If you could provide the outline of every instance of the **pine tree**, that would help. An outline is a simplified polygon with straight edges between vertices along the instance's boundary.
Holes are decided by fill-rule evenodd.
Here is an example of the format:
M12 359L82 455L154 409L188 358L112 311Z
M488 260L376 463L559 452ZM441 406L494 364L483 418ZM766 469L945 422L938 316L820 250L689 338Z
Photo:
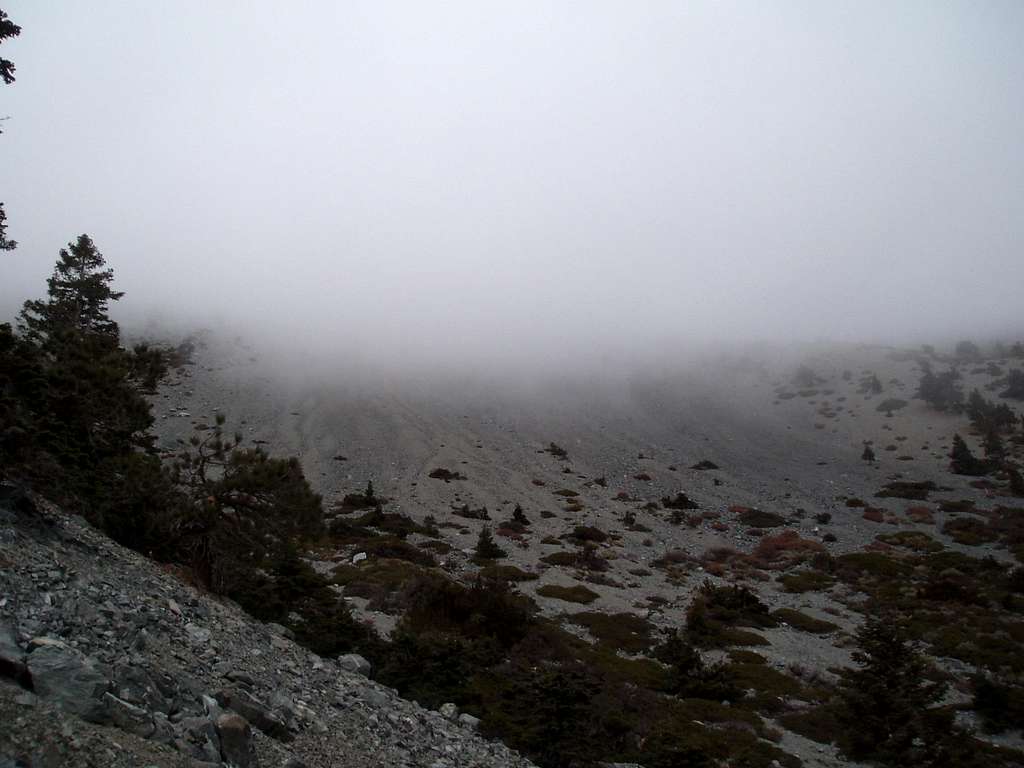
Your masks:
M105 267L105 259L88 235L83 234L61 251L53 274L48 281L48 299L27 301L21 313L21 326L26 337L51 351L54 344L75 340L76 334L85 334L105 339L115 347L120 342L118 325L107 315L109 302L120 300L124 293L112 290L113 270Z
M869 444L865 443L861 458L866 462L872 463L876 461L876 457L875 453Z
M9 19L6 12L0 9L0 43L8 39L19 36L21 32L21 28ZM0 77L6 85L12 84L15 80L14 74L16 67L10 60L0 57Z
M0 203L0 250L5 251L14 250L17 246L17 241L12 239L8 239L7 234L6 214L2 203Z
M859 668L843 670L839 686L840 720L844 727L842 741L843 751L850 757L860 760L872 760L893 765L934 765L951 728L951 718L932 709L945 694L946 683L929 681L927 663L896 621L870 617L856 634L858 649L852 655Z
M990 469L989 463L975 457L960 434L954 434L952 448L950 454L951 461L950 468L953 473L970 476L978 476L986 474Z
M21 28L9 20L5 12L0 9L0 43L6 40L20 35ZM0 250L14 250L18 243L14 240L9 240L6 235L6 214L2 203L0 203ZM14 74L15 66L10 60L0 57L0 78L6 84L12 84L15 79Z
M489 527L485 525L481 530L478 539L475 550L476 559L481 560L491 560L505 557L507 553L495 543Z

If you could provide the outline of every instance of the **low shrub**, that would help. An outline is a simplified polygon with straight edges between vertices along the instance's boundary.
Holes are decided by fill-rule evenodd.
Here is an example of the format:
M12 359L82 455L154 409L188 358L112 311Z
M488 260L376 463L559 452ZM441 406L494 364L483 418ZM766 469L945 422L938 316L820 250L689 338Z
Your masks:
M597 599L599 595L586 587L581 585L576 585L569 587L559 585L549 584L536 589L539 596L551 598L573 603L588 604Z

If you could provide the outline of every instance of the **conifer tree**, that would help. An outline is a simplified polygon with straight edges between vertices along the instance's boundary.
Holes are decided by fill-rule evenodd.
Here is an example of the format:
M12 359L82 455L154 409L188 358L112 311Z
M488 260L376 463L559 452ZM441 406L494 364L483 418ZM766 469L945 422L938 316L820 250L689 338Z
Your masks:
M843 750L849 757L897 765L937 765L936 759L950 730L950 718L932 709L944 695L946 684L928 680L928 665L896 621L876 617L868 619L857 633L857 648L852 657L860 668L843 670L838 693L841 704L840 722L844 725Z
M119 343L118 325L107 315L110 302L119 300L124 293L112 290L113 270L106 267L105 259L88 235L83 234L61 251L53 274L48 281L48 299L27 301L21 313L21 324L26 337L52 351L52 345L64 341L73 341L76 334L86 334L104 339L115 346Z
M505 557L507 553L496 544L488 526L484 526L481 530L478 539L475 550L475 555L478 560L491 560Z
M954 434L952 448L950 454L951 461L950 468L954 474L977 476L987 474L990 468L988 462L975 457L960 434Z
M4 10L0 10L0 44L6 40L20 35L21 27L11 22ZM16 249L17 241L8 239L6 233L6 215L2 202L0 202L0 251ZM0 77L6 85L14 82L15 65L8 59L0 57Z

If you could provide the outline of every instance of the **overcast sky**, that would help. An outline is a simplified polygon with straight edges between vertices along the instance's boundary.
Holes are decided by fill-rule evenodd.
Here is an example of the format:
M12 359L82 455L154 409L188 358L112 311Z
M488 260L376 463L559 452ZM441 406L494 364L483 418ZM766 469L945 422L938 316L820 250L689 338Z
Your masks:
M222 317L261 333L274 327L287 339L313 339L325 353L394 359L559 356L700 338L898 340L935 336L1024 332L1024 1L557 2L181 2L6 0L2 6L24 32L0 48L17 66L17 83L0 89L0 191L19 250L0 256L0 308L8 319L23 299L41 295L59 248L82 231L91 234L116 273L123 317Z

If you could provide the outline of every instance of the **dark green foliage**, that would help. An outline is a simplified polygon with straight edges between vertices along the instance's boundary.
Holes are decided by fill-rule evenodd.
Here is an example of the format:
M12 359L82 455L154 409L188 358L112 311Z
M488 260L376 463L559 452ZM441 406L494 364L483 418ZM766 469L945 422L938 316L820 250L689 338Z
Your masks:
M10 20L4 11L0 9L0 44L6 40L20 35L21 28ZM0 251L14 250L17 246L17 241L7 238L6 214L2 203L0 203ZM0 77L6 85L14 82L15 65L8 59L0 57Z
M138 450L149 450L153 441L148 432L152 419L149 406L132 377L133 356L119 346L119 329L107 315L107 305L122 295L109 287L113 276L90 239L84 235L64 250L49 283L48 299L26 302L17 334L8 325L0 326L0 461L6 475L45 486L50 497L91 514L90 504L102 500L101 493L109 489L106 466L112 468Z
M399 538L389 537L379 537L361 543L362 550L369 556L380 559L400 560L424 567L433 567L437 564L433 556L427 551L411 544Z
M938 486L933 481L892 481L874 495L880 498L896 498L922 501L927 499L930 492L938 490Z
M976 388L969 396L965 410L973 425L980 433L998 432L1012 429L1018 420L1015 412L1005 403L997 404L983 397Z
M568 451L554 442L550 442L547 448L544 449L544 452L548 453L556 458L563 459L568 459Z
M837 629L837 625L831 622L818 619L794 609L786 608L780 608L771 613L774 618L787 624L798 630L814 634L827 634Z
M7 226L6 221L7 217L2 203L0 203L0 251L9 251L17 248L17 241L7 237Z
M591 526L576 526L573 531L570 537L572 540L580 544L587 542L603 543L608 539L608 534L598 528Z
M515 506L512 517L513 521L521 526L529 526L530 522L519 503L518 502Z
M375 677L381 682L398 690L404 698L415 700L424 707L436 709L446 702L464 702L468 697L467 684L482 668L486 668L500 661L500 649L494 642L486 640L469 640L461 637L428 631L417 633L399 625L379 662Z
M610 614L598 612L582 612L571 615L568 620L573 623L587 628L590 633L602 643L614 649L630 653L640 653L650 648L654 644L651 635L654 626L637 615L629 613Z
M119 340L118 326L107 314L109 302L120 300L124 293L112 291L113 270L105 267L105 260L89 236L83 234L61 251L53 274L48 280L48 300L26 301L21 316L21 325L27 338L39 344L49 353L56 354L56 347L67 342L65 335L70 332L106 337L116 346Z
M140 343L133 347L129 360L129 378L138 384L145 393L154 393L158 384L167 375L171 351Z
M543 597L547 597L573 603L588 604L597 599L600 596L595 592L582 585L577 585L569 587L548 584L537 589L537 594Z
M197 577L214 591L229 592L239 583L250 577L252 569L258 568L263 560L296 539L319 535L323 529L321 498L311 490L297 458L279 459L269 457L259 449L239 448L240 436L231 441L223 436L224 416L218 416L216 427L204 437L194 436L178 456L172 468L172 477L188 499L178 518L176 529L183 548L187 553Z
M574 552L555 552L541 558L542 562L552 565L560 565L598 572L603 572L609 569L608 561L597 554L596 547L590 543L585 543L582 547Z
M767 528L776 527L784 524L786 519L775 513L763 511L755 509L750 509L741 512L738 519L741 524L754 528Z
M681 632L671 632L656 652L656 657L669 666L669 672L666 678L664 692L683 698L707 699L718 702L725 701L736 701L742 693L731 675L728 667L724 663L707 664L697 649L685 640Z
M1018 729L1024 726L1024 688L981 674L977 674L971 679L974 690L972 706L982 719L985 731L989 733L1000 733L1010 729Z
M615 731L626 731L623 724L609 722L608 703L602 701L602 680L587 665L567 663L559 666L522 667L504 672L501 697L486 696L482 710L486 734L506 736L509 746L524 751L545 768L568 768L573 765L590 763L596 756L613 751L624 734L615 735ZM486 690L487 680L480 684ZM605 717L597 714L604 709Z
M691 510L698 509L699 505L688 497L685 493L678 492L674 497L663 497L661 501L662 505L667 509L682 510Z
M952 727L952 716L934 707L944 695L946 684L929 680L929 666L898 623L892 619L869 618L857 633L857 650L852 655L859 668L843 670L838 691L841 705L838 717L843 730L841 745L845 754L854 759L875 761L890 765L936 765Z
M951 461L950 468L952 473L971 476L980 476L990 473L993 468L990 462L976 458L970 450L963 438L958 434L954 434L952 448L950 454Z
M982 357L982 353L978 345L970 341L965 340L958 342L954 350L954 356L959 360L967 362L979 361Z
M327 580L302 560L294 546L284 546L272 557L266 560L264 569L258 572L250 572L248 578L234 585L228 594L250 614L263 621L281 623L295 632L297 642L322 656L333 656L341 653L358 651L372 657L379 656L381 651L380 640L364 625L355 620L346 606L330 588Z
M880 412L885 412L891 415L891 412L902 409L908 404L907 401L897 398L888 398L880 403L877 407L876 410Z
M869 394L873 395L882 393L883 389L882 383L876 374L871 373L862 377L858 391L863 394Z
M495 543L489 527L485 525L480 531L475 549L475 558L482 561L498 559L507 556L507 552L500 547Z
M1007 381L1007 388L1001 394L1002 397L1010 398L1018 400L1024 400L1024 371L1012 369L1008 372Z
M686 628L688 640L698 647L707 648L729 644L731 636L727 630L736 626L756 627L774 627L779 622L770 615L769 609L753 591L743 585L725 586L716 586L705 580L687 611Z
M0 43L6 40L20 35L21 31L21 27L13 23L4 11L0 9ZM15 80L14 74L16 67L10 60L4 58L0 58L0 76L5 84L12 84Z
M876 457L875 453L872 448L869 444L865 443L861 458L863 461L871 463L876 461Z
M959 410L963 401L963 394L956 383L959 378L959 373L954 369L940 373L935 373L926 361L921 361L922 375L916 397L922 399L935 409L940 411L953 410Z

